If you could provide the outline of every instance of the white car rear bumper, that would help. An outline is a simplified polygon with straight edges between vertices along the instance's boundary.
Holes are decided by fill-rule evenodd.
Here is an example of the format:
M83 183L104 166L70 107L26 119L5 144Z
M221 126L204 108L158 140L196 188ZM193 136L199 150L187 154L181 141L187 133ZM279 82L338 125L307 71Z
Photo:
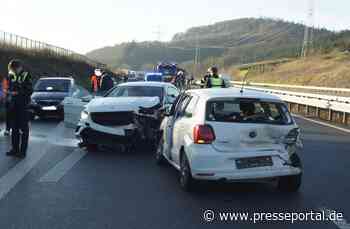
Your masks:
M220 180L233 181L246 180L265 179L274 178L284 176L297 175L301 173L301 169L299 168L288 166L284 166L287 168L272 169L274 168L263 168L263 170L256 170L246 169L238 170L232 169L231 171L209 170L192 170L192 175L195 179L204 180Z
M197 145L193 144L187 148L187 156L189 159L192 175L194 178L202 180L228 180L226 181L244 180L265 179L274 178L282 176L297 175L302 173L302 169L290 163L287 151L281 152L276 150L268 151L258 151L230 153L218 152L208 145ZM248 168L242 168L244 169L237 168L236 160L246 158L261 157L263 156L270 156L272 159L272 165L268 166Z

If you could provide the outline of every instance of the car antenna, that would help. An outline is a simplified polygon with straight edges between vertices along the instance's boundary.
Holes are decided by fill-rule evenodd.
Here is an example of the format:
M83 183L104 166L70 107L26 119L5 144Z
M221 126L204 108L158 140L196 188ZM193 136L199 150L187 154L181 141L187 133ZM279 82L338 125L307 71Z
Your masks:
M243 94L245 85L246 85L246 81L250 70L249 68L243 79L243 80L241 88L240 93Z

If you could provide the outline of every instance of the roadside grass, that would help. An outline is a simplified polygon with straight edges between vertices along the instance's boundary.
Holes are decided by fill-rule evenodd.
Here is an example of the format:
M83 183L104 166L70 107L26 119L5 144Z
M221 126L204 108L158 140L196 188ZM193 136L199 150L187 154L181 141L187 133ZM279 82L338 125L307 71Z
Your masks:
M276 66L270 71L264 73L250 72L248 76L248 82L254 82L269 83L298 85L331 87L346 88L350 88L350 54L346 52L334 52L329 54L312 56L304 59L298 59ZM238 76L234 78L238 80L243 78L233 70L233 75Z
M58 56L47 50L28 50L19 48L11 47L0 47L0 77L7 75L7 66L10 60L15 58L17 59L21 59L32 74L34 80L42 76L59 76L74 75L77 81L84 86L89 86L89 75L92 74L95 67L89 64L79 60L74 59L74 58Z

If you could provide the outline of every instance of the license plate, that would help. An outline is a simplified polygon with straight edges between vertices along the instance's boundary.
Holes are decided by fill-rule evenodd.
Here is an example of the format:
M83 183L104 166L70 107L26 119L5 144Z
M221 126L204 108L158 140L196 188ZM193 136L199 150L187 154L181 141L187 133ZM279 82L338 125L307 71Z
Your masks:
M247 158L236 159L236 165L238 169L254 168L259 167L272 166L273 164L272 157L270 156L263 156L259 157L255 157Z
M42 107L42 110L47 111L55 111L58 109L54 106L45 106L47 107Z

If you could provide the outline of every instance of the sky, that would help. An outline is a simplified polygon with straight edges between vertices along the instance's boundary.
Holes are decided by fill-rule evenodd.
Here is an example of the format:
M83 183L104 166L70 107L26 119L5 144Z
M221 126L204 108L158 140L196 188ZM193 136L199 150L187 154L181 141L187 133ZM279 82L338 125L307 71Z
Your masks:
M0 25L0 31L10 32L30 38L83 53L102 47L133 40L137 41L156 40L169 41L176 32L183 32L194 26L206 25L225 20L236 19L244 17L267 17L285 19L285 20L305 23L307 19L307 13L308 5L307 0L204 0L176 0L170 1L158 0L55 0L1 0ZM350 0L315 0L315 12L314 23L316 27L323 27L333 30L339 30L350 29Z

